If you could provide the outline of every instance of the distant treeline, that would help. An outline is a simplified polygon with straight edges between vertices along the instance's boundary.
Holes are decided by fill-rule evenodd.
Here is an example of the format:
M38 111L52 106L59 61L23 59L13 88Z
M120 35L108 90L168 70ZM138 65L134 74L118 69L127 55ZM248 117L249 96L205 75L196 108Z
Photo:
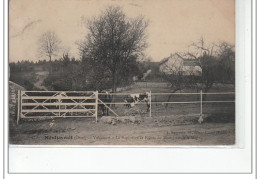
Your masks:
M98 89L97 88L95 79L91 80L90 76L92 76L89 72L87 65L83 62L74 58L70 58L68 54L62 56L62 58L51 61L41 60L34 62L26 60L15 62L9 63L10 71L10 80L24 87L28 90L39 90L34 84L38 81L42 72L47 75L43 81L42 85L46 87L49 90L97 90L110 89L112 85L108 82L100 85ZM163 81L159 74L159 67L157 62L144 61L142 62L137 62L133 66L132 73L127 73L128 78L125 82L121 84L122 87L130 85L133 81L135 75L138 82L142 80L144 74L150 69L152 72L147 76L146 81ZM106 73L101 71L95 73Z
M102 66L95 71L88 63L88 61L81 60L77 60L65 53L61 58L51 61L41 60L34 62L26 60L16 62L12 62L9 64L10 70L10 80L22 86L28 90L40 90L39 85L43 86L49 90L71 90L75 91L80 90L97 90L112 89L113 84L109 76L112 72ZM148 58L141 61L133 59L131 61L122 72L118 80L118 87L123 87L128 86L137 81L147 81L160 82L164 81L169 83L172 87L176 87L176 89L180 89L188 87L193 88L203 83L205 86L206 92L215 83L235 83L235 68L234 51L226 50L218 56L210 56L205 53L199 58L197 60L202 68L202 76L198 77L194 80L190 77L186 77L179 73L167 75L163 74L159 69L162 62L152 62ZM148 70L151 72L146 76Z

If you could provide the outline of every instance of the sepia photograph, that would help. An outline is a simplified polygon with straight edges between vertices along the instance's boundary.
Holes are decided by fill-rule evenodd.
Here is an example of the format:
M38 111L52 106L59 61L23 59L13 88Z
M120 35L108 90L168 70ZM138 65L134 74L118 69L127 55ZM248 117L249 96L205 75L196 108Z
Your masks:
M9 87L8 96L9 100L8 139L10 145L55 145L114 146L232 146L236 145L236 117L235 113L236 99L236 73L235 69L236 59L235 0L71 0L9 0L8 5L9 10L8 33L9 50L8 54L9 74L8 79Z

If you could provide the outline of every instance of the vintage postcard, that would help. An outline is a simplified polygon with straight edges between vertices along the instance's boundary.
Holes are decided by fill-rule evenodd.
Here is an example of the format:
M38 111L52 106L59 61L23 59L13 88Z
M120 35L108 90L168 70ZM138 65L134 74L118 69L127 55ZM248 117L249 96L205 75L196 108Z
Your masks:
M230 146L236 145L235 90L235 67L236 61L235 50L235 0L117 0L9 0L9 134L9 145L39 145L128 146Z

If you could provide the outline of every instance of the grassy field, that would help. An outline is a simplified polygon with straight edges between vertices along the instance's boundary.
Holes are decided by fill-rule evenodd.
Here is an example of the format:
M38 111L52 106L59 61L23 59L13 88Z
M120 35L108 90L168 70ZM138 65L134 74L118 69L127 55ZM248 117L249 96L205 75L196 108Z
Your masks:
M107 118L108 120L103 120L100 115L99 123L95 123L95 120L91 118L77 119L68 118L51 120L35 121L24 121L23 119L19 125L10 125L9 135L10 144L27 144L74 145L231 145L235 144L235 103L207 103L203 104L204 123L198 124L200 109L200 104L171 104L167 107L159 103L152 104L152 118L146 110L145 105L140 104L130 109L122 105L117 105L112 108L121 116L131 116L126 117L121 120L112 116ZM125 93L146 92L152 91L154 93L171 92L166 83L137 83L127 90L121 92ZM230 92L234 91L234 86L230 85L215 85L210 92ZM189 97L183 95L173 96L170 101L197 101L197 95ZM234 95L220 95L216 96L207 96L207 101L216 100L234 100ZM167 100L168 96L157 96L153 95L152 102L162 102Z
M152 116L165 116L174 115L191 114L195 114L200 115L200 95L195 94L189 95L191 94L180 94L183 93L196 93L196 91L188 90L184 90L180 92L178 91L176 95L171 95L169 102L191 102L193 101L197 103L189 104L170 104L166 105L164 102L168 101L169 95L159 94L157 93L171 93L171 89L168 88L166 83L144 82L137 83L127 90L122 92L125 93L152 92L152 107L151 105L152 112ZM203 104L203 114L219 114L223 115L227 114L228 115L235 114L235 105L233 102L213 103L209 101L235 101L235 94L211 94L207 95L205 100L209 102ZM234 92L234 85L215 84L211 90L207 93L215 93ZM114 110L120 115L124 115L129 109L123 107L123 105L115 105ZM146 111L146 104L139 104L137 105L142 111ZM122 102L123 96L118 96L118 95L114 97L118 99L113 102ZM146 116L149 114L145 114Z

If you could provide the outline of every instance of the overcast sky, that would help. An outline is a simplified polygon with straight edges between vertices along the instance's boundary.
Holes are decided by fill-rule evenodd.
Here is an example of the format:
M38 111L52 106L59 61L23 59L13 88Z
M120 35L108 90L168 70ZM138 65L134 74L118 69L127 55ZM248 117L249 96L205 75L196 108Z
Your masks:
M99 15L101 11L110 5L117 5L122 6L127 16L134 17L141 15L145 16L150 22L148 29L148 42L149 46L145 52L146 55L151 57L155 61L159 61L173 53L185 50L189 44L198 40L202 35L207 43L214 42L225 41L235 45L235 4L234 0L10 0L9 7L9 59L11 62L21 60L33 60L44 59L39 57L37 50L38 40L41 34L49 30L54 31L62 41L62 46L67 49L70 49L70 55L79 58L79 53L77 47L76 42L84 38L86 34L86 28L83 19Z

